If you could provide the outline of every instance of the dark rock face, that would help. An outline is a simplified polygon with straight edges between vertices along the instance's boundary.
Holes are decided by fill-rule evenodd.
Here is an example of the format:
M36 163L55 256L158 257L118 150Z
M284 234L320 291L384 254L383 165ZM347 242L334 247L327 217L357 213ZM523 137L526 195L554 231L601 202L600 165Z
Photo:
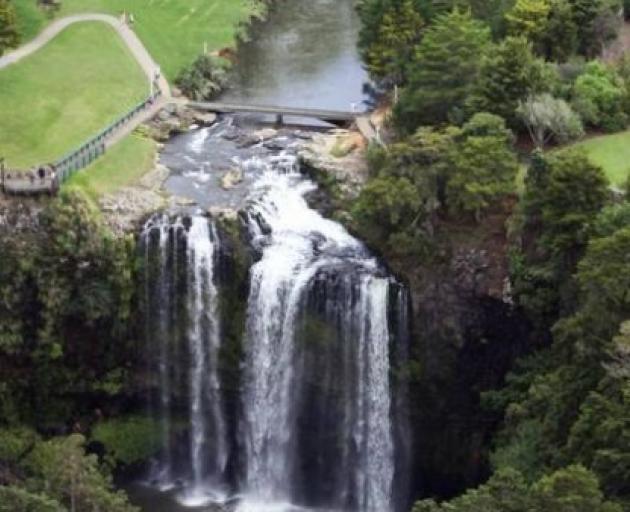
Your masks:
M487 455L489 439L499 420L480 406L480 392L499 387L516 358L527 351L529 331L528 321L513 305L509 296L507 261L507 244L504 226L506 215L494 215L480 225L464 228L465 237L459 225L457 239L450 235L438 250L447 255L440 263L407 267L401 271L409 283L412 305L412 358L419 366L412 372L410 397L411 426L415 443L415 466L413 486L417 496L434 495L448 497L483 479L488 473Z

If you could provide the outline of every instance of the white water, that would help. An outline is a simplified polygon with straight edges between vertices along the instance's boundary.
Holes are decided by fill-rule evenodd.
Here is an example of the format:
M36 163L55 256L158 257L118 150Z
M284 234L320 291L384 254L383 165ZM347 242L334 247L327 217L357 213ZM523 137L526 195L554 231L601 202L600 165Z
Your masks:
M314 185L299 175L292 157L283 157L266 163L248 209L250 230L254 246L262 250L262 258L251 268L251 287L249 297L244 381L242 434L245 450L246 499L238 509L244 512L256 510L290 510L288 503L295 499L297 415L301 404L301 370L296 337L296 326L310 287L318 272L339 267L353 274L348 284L355 287L358 297L354 304L334 304L335 309L347 307L343 328L359 335L346 337L349 344L354 338L359 346L347 348L354 381L349 377L344 417L340 419L344 444L342 457L347 470L339 497L342 507L351 496L355 508L363 512L386 512L392 509L392 486L394 462L390 404L387 309L389 280L378 276L378 265L361 244L336 223L326 219L307 205L304 196Z
M214 231L211 235L208 219L204 217L194 216L187 237L187 247L188 269L190 282L188 286L188 300L190 367L189 371L190 387L190 450L192 477L190 488L182 495L181 502L193 506L197 506L216 499L214 493L209 492L206 480L210 468L213 474L222 474L227 460L225 425L221 408L221 399L217 365L220 342L220 331L218 309L218 295L214 280L214 259L215 245L219 239ZM205 451L209 437L213 439L215 448L212 454ZM209 458L214 462L213 467L209 468Z
M226 499L221 483L227 460L227 438L218 370L218 356L221 340L218 306L218 293L214 277L215 257L219 239L213 226L205 216L192 216L188 230L180 217L173 221L165 215L150 219L143 233L147 266L150 267L149 255L153 243L158 253L158 263L155 276L148 268L146 279L148 284L154 279L153 289L158 292L152 295L151 286L147 284L146 295L149 322L155 316L156 328L153 332L158 342L157 362L159 393L158 413L161 424L163 453L160 463L150 478L162 490L169 490L175 486L176 479L182 480L183 475L177 471L173 453L174 434L172 412L175 389L173 381L182 373L186 376L188 389L186 397L180 397L188 400L188 415L189 431L188 454L190 475L184 477L184 487L177 500L188 506L197 506ZM179 301L185 300L186 331L180 336ZM189 368L178 368L183 350L188 350ZM177 297L183 273L185 276L185 297ZM179 255L185 246L185 254Z

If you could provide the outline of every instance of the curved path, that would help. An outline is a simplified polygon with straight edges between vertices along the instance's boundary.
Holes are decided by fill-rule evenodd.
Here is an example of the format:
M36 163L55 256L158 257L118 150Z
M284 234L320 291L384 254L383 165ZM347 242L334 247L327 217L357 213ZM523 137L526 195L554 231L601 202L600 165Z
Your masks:
M15 63L32 54L44 46L52 39L67 27L76 23L96 21L105 23L113 27L122 39L144 72L150 82L154 79L158 66L135 33L124 23L120 19L110 15L94 13L85 13L66 17L56 20L43 30L35 39L0 58L0 70ZM170 97L170 89L165 77L161 76L158 83L164 97Z

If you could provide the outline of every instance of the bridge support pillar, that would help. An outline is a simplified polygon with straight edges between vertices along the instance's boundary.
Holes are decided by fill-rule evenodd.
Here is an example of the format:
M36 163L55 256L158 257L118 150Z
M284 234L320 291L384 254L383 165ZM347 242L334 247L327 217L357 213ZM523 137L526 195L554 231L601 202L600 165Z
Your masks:
M277 126L281 126L284 124L283 121L283 115L279 113L277 114L276 115L276 124Z

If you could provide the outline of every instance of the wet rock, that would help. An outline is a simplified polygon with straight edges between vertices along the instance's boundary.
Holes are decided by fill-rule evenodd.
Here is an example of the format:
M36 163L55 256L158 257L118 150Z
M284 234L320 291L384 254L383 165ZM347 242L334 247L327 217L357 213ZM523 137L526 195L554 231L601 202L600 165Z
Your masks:
M253 146L261 142L260 139L256 138L251 134L247 134L245 135L241 135L237 137L236 142L237 148L242 149L248 148Z
M217 118L217 114L212 112L203 112L195 111L193 115L194 115L194 121L202 126L211 126L216 122Z
M286 139L273 139L263 143L263 146L267 149L273 151L283 151L287 149L289 145L289 141Z
M270 128L266 128L259 130L252 133L251 136L261 142L263 142L276 137L278 133L276 129Z
M228 190L233 188L237 185L243 181L243 173L241 169L236 168L228 171L221 179L221 185L223 189Z
M221 136L224 140L233 141L239 138L240 134L238 129L236 127L230 126L232 127L227 128Z
M238 212L236 209L225 207L209 207L208 212L212 217L224 220L233 221L238 218Z

